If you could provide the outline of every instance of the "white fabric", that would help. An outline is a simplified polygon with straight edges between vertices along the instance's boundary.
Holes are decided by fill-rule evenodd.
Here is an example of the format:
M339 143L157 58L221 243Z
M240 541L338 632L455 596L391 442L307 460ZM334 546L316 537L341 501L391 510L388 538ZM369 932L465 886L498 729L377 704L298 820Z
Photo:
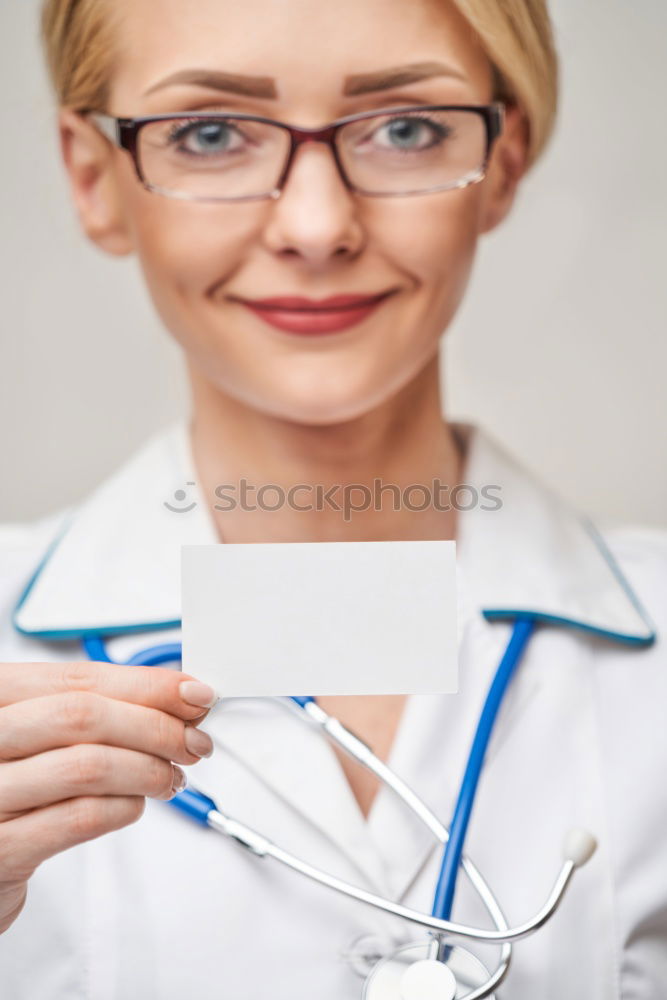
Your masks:
M217 542L217 533L198 487L186 422L180 422L152 438L131 460L94 491L75 514L62 517L61 534L16 617L16 626L31 634L131 627L144 623L163 624L180 619L180 546ZM467 456L465 481L480 492L484 486L499 484L500 510L483 510L483 504L459 513L458 548L466 548L465 559L480 607L499 611L520 608L643 639L650 636L652 629L610 569L603 550L594 543L583 522L541 485L532 481L490 436L468 425L457 425L457 431L466 442ZM175 513L164 505L180 506L172 497L177 489L186 490L188 513ZM540 538L540 551L535 551L534 538ZM511 532L520 523L522 532Z
M517 945L509 977L496 993L500 1000L663 1000L667 978L667 730L663 718L667 695L667 534L655 530L617 529L604 534L615 568L576 517L505 455L486 433L460 427L468 442L466 481L502 485L503 511L462 513L458 563L461 690L457 696L411 696L391 751L390 764L448 821L482 700L510 633L509 623L485 621L480 610L527 610L626 638L625 643L579 627L539 626L503 707L489 750L466 848L489 881L512 923L522 922L541 905L559 865L562 837L571 826L587 826L599 839L598 853L575 878L560 912L539 933ZM32 879L25 911L0 940L0 997L15 1000L179 1000L185 995L241 1000L352 1000L361 996L364 954L381 954L419 933L323 889L199 827L162 802L150 800L139 823L67 852L43 864ZM11 625L12 610L51 539L71 523L16 618L21 628L45 634L96 626L173 623L179 618L178 551L181 544L216 540L201 502L191 514L162 514L162 504L194 477L184 424L160 434L76 512L62 512L33 525L1 528L0 661L80 659L79 642L18 633ZM189 769L190 782L218 799L222 808L313 863L418 908L429 909L440 856L426 830L383 788L365 822L330 745L278 702L239 699L221 703L204 724L216 743L215 755ZM112 638L108 649L117 657L179 635L174 627ZM455 918L468 922L485 921L482 909L462 878L456 893ZM495 949L478 952L493 963Z

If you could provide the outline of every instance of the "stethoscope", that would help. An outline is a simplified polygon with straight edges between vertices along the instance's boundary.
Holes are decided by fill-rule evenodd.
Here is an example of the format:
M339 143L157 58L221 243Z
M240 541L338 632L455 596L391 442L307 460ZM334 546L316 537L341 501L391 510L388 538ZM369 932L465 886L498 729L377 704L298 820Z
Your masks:
M536 624L531 618L517 620L486 697L472 743L449 831L417 795L360 739L321 708L313 697L282 698L304 721L321 729L331 741L379 778L410 808L444 847L431 914L422 913L348 883L313 866L291 854L241 822L225 814L212 799L189 787L168 802L197 822L227 836L260 858L270 858L322 885L429 931L424 939L402 946L379 960L365 981L361 1000L478 1000L490 996L506 975L510 965L513 943L539 929L557 910L575 869L586 863L595 851L596 841L588 831L572 829L565 839L562 865L544 905L531 920L510 929L493 892L469 858L463 854L463 847L488 743L500 706ZM462 868L483 903L493 923L493 929L479 929L451 921L458 869ZM128 665L154 666L182 660L182 644L170 643L143 649L124 662ZM496 968L491 973L479 959L460 944L451 942L468 941L502 946ZM101 634L82 639L86 653L92 660L112 662Z

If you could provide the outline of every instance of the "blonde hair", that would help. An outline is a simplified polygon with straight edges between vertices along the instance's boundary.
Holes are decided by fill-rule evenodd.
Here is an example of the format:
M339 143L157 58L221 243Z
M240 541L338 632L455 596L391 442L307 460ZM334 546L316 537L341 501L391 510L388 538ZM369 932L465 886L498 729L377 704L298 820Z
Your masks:
M552 131L557 105L557 60L546 0L453 0L456 7L477 34L493 66L496 83L496 98L519 106L525 113L529 128L529 156L531 164L540 155ZM109 0L45 0L42 11L41 32L51 79L60 104L80 110L106 110L115 54Z
M496 98L523 108L529 127L529 162L534 162L543 150L552 132L556 116L558 92L558 63L546 0L453 0L456 7L477 34L494 69Z
M115 53L109 0L45 0L41 16L41 35L51 81L60 104L80 111L89 110L107 110Z

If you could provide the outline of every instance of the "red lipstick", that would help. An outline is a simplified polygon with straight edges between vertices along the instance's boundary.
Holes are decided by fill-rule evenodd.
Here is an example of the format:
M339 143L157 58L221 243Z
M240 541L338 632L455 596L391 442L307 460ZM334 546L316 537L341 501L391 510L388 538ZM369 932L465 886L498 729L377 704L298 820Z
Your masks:
M255 300L236 299L269 324L280 329L299 334L313 334L334 332L350 327L370 315L394 290L374 295L356 295L350 294L338 295L319 300L314 300L298 296L281 296Z

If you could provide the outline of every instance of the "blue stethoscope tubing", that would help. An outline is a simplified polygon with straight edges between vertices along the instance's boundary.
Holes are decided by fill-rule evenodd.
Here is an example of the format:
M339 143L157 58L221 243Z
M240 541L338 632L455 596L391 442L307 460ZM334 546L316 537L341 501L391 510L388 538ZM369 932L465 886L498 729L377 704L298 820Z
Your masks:
M452 911L455 891L464 845L486 752L503 699L535 627L533 619L520 619L514 626L509 643L498 666L486 698L474 736L457 799L447 841L445 845L432 908L432 916L448 921ZM126 665L156 666L171 662L182 662L182 643L168 643L150 647L140 651L125 661ZM187 788L170 800L170 804L201 822L213 801ZM113 662L107 652L104 640L101 636L88 636L82 641L87 654L93 661ZM290 700L302 709L317 702L311 696L292 696Z
M432 915L446 920L451 917L456 883L466 835L470 820L486 752L503 699L535 627L534 619L520 619L514 625L510 640L499 664L486 697L469 753L444 850L432 908Z

